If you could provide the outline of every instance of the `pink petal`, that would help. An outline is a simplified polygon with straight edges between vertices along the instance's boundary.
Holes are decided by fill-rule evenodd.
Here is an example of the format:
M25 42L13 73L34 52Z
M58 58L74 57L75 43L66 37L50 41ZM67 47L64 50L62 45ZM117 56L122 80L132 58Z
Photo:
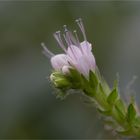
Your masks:
M73 60L73 63L75 61L76 63L77 59L80 59L78 58L82 56L82 52L81 51L77 46L73 45L72 45L68 47L67 52L68 57Z
M77 64L75 66L78 71L85 76L88 77L89 72L90 68L90 67L85 56L80 57L77 61Z
M91 52L92 48L90 43L88 41L84 41L80 43L80 45L82 49L82 50L84 53L88 53Z
M68 65L69 65L67 60L67 56L64 54L59 54L57 55L56 55L51 58L51 62L52 66L55 70L61 70L63 66Z

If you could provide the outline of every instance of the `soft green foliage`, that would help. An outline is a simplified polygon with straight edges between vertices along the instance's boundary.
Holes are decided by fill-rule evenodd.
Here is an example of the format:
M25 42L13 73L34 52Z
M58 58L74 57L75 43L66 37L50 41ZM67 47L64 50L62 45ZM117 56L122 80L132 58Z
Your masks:
M106 121L106 124L112 127L113 131L115 129L118 134L123 135L135 137L139 137L140 135L140 117L135 108L135 107L134 103L130 103L127 108L126 104L120 97L118 87L118 81L116 81L115 80L113 89L111 90L106 82L101 76L99 71L97 68L94 72L92 71L89 72L89 77L85 77L77 72L76 70L72 69L71 68L69 74L64 75L61 73L54 73L53 76L57 76L52 81L61 92L57 95L60 97L63 97L68 94L69 90L73 89L83 91L83 92L91 101L95 101L97 109L108 121ZM58 80L55 79L59 78L58 79Z

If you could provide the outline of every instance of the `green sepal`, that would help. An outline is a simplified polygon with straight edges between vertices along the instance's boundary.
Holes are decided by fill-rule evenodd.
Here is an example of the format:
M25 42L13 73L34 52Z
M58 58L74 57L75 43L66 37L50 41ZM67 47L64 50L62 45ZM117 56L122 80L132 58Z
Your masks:
M92 97L95 96L96 92L97 91L93 90L94 89L90 86L89 81L85 76L81 74L81 80L82 78L81 82L81 86L82 90L86 93L85 94Z
M133 104L132 103L128 106L126 119L129 124L133 125L134 122L136 117L136 111Z
M109 95L107 99L107 102L111 105L115 104L115 103L118 98L118 93L116 89L117 88L113 89L111 93Z
M65 75L69 81L72 85L72 87L70 88L76 89L81 88L81 76L79 72L77 70L70 68L69 71L70 71L69 74Z
M95 89L96 87L97 89L98 84L98 80L94 72L90 70L89 75L89 83L91 87Z

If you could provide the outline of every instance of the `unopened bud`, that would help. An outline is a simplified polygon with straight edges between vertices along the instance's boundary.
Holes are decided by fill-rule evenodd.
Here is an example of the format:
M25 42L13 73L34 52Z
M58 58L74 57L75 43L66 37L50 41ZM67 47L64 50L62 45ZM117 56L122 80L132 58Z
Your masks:
M71 84L66 77L66 76L63 75L59 72L55 72L51 74L50 77L51 81L54 83L55 87L60 88L66 88L71 86Z

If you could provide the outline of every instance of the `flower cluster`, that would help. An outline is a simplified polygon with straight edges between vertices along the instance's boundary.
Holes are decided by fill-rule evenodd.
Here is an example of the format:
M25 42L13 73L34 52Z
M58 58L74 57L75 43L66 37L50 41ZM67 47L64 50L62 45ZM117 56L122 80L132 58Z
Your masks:
M66 97L71 89L74 91L78 90L84 94L88 98L91 103L95 102L97 109L101 114L105 116L106 120L106 125L110 126L113 129L119 134L129 136L140 137L140 116L136 109L136 103L131 101L128 106L121 98L119 93L117 81L114 84L113 88L110 88L107 83L104 79L100 74L99 70L97 68L94 56L92 53L92 46L87 40L84 27L81 19L76 20L76 21L83 35L84 41L80 42L76 31L72 32L67 29L66 25L64 25L64 33L62 39L62 34L58 31L54 33L54 36L60 46L65 53L59 54L54 54L46 47L44 43L42 43L44 50L44 54L49 57L52 66L54 70L50 77L51 82L55 85L59 92L56 96L61 98Z
M55 38L59 45L62 49L64 52L65 53L55 55L50 51L48 49L43 42L42 45L44 49L44 54L46 55L50 58L51 64L55 71L60 71L65 74L69 72L69 68L71 68L75 69L80 73L84 75L84 76L88 78L89 75L89 71L95 71L96 63L95 64L95 59L92 53L92 46L87 40L84 27L82 22L81 18L80 18L76 20L76 21L82 33L84 40L83 42L80 42L77 34L76 30L72 32L67 29L66 25L64 25L64 30L63 39L60 31L55 32L54 35ZM65 42L63 40L64 38Z

